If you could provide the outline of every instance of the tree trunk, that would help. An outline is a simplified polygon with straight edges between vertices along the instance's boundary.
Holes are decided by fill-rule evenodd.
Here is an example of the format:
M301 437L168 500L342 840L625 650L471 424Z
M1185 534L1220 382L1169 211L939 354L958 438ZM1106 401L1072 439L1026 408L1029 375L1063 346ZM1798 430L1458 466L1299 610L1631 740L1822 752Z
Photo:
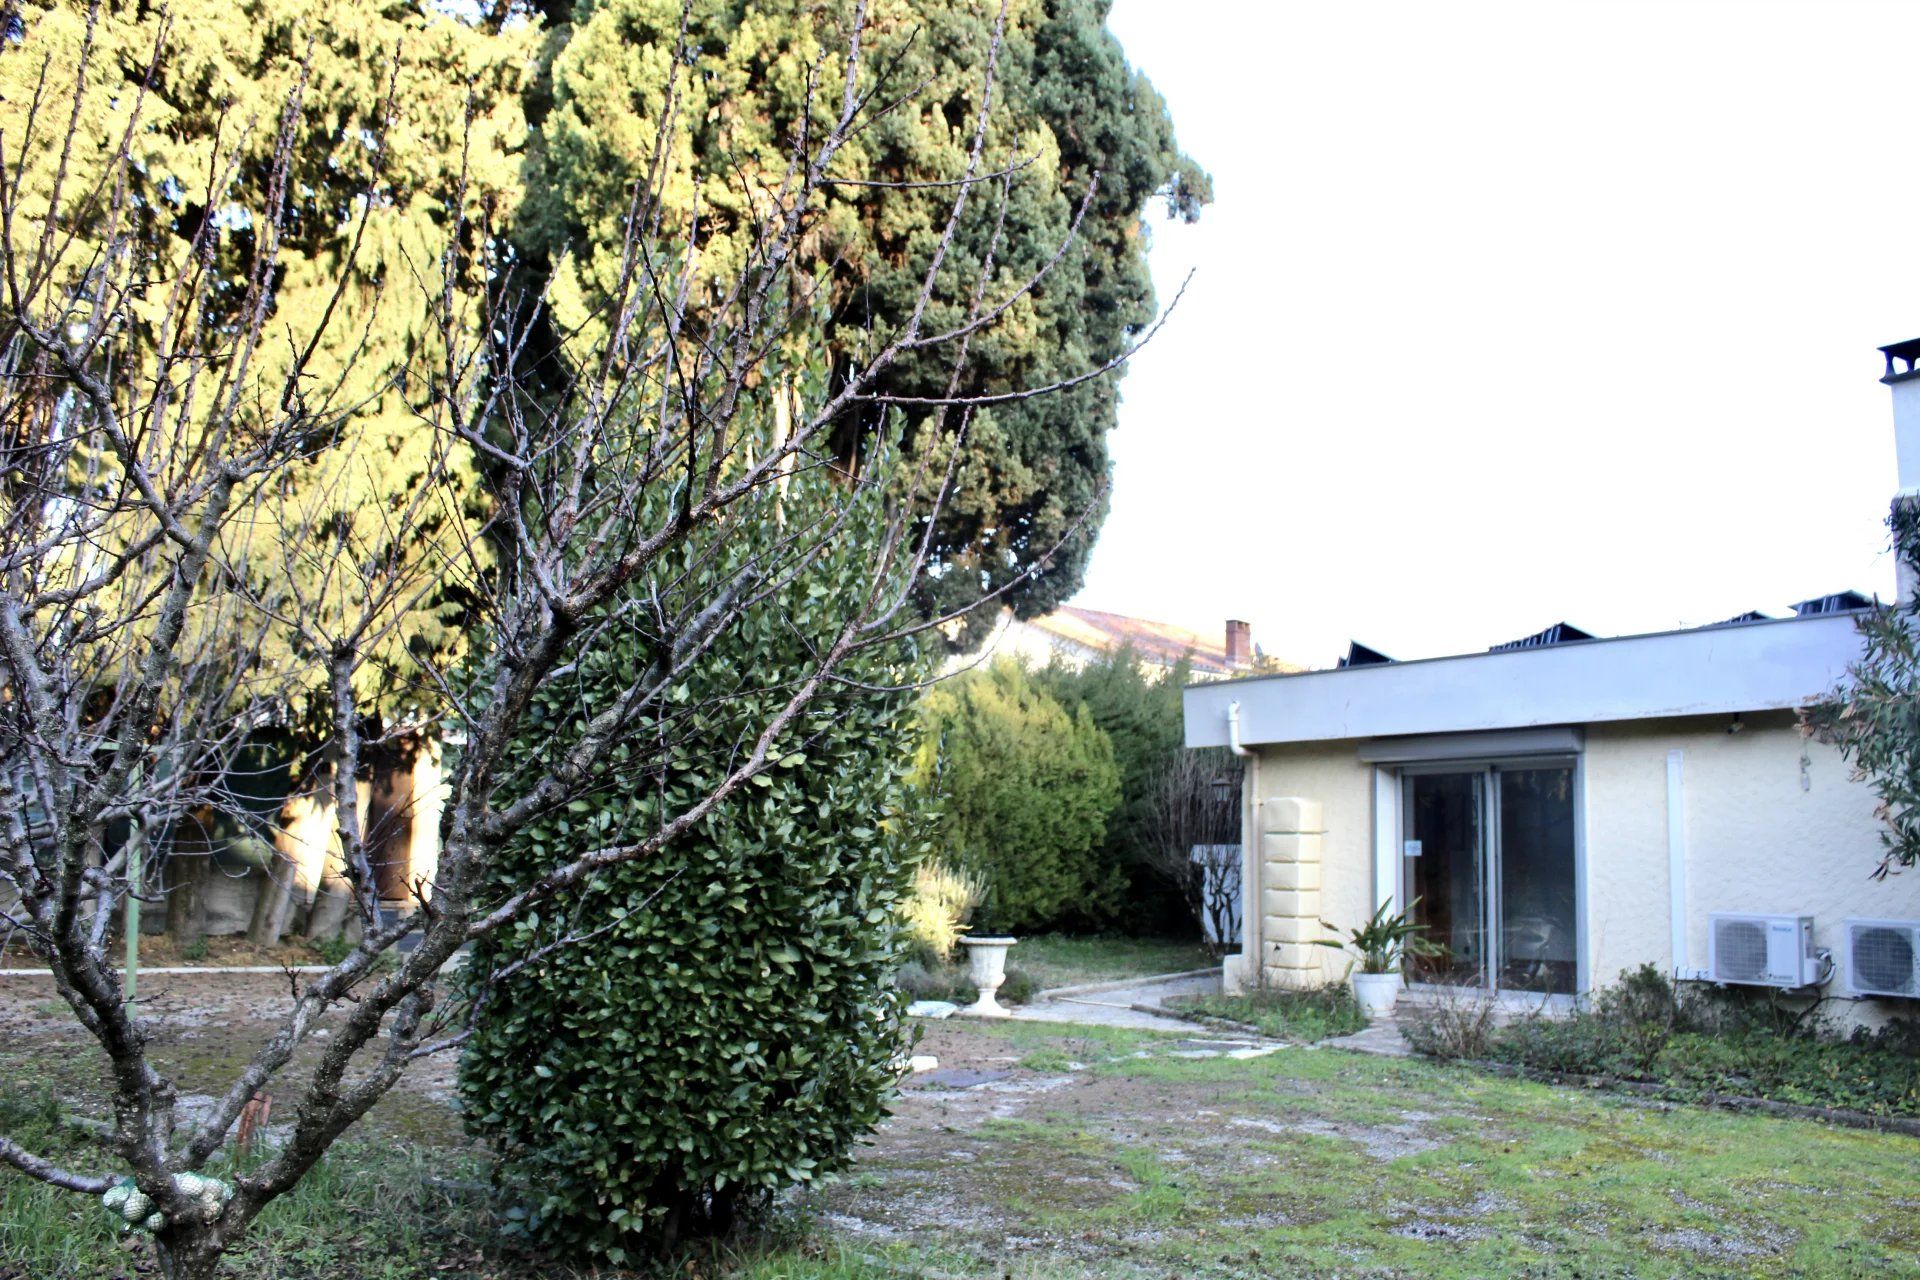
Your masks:
M168 1280L216 1280L224 1250L224 1243L204 1226L196 1225L190 1229L166 1228L156 1238L156 1251L162 1274Z
M204 935L206 920L206 886L210 877L213 837L203 821L196 816L185 819L179 825L165 865L165 879L167 899L166 929L178 945L189 945Z
M292 908L294 883L297 873L296 865L276 849L265 869L265 878L256 900L247 935L250 942L259 946L273 946L279 944Z
M321 942L329 940L340 934L347 920L351 901L351 893L346 881L337 877L330 876L325 880L317 893L303 931L305 937L310 941Z

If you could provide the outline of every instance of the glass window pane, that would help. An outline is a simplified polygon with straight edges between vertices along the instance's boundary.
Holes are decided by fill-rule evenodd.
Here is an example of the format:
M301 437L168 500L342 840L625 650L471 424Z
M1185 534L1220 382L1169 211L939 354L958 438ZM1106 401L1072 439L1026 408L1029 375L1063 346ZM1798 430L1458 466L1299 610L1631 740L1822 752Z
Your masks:
M1410 774L1403 779L1404 882L1412 920L1425 926L1424 940L1443 948L1438 955L1408 960L1406 967L1409 980L1483 985L1487 979L1482 869L1482 796L1486 775L1479 773Z
M1499 770L1501 956L1498 985L1503 988L1540 992L1573 993L1577 975L1574 855L1573 769L1569 766Z

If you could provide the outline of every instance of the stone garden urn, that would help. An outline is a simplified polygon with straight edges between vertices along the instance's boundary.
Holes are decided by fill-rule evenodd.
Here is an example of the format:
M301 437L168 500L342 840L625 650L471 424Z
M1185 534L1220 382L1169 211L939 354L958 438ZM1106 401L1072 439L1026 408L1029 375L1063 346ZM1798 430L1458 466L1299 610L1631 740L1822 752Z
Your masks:
M1018 939L1004 937L967 937L960 940L968 950L969 978L979 991L975 1003L962 1011L969 1015L994 1017L1007 1016L1007 1010L998 1004L995 994L1005 981L1007 952Z

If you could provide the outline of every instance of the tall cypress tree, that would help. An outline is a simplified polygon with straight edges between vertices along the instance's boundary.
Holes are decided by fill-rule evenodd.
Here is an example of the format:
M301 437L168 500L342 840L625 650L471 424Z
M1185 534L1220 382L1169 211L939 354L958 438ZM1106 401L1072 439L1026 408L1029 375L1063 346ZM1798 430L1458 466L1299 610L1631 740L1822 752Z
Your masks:
M975 342L961 392L984 395L1051 383L1097 368L1121 355L1154 315L1143 212L1157 195L1173 214L1191 220L1211 195L1207 177L1179 151L1165 104L1105 27L1107 0L1026 0L1011 5L994 91L998 106L988 139L989 169L1019 168L1006 182L978 189L949 267L952 282L930 320L937 329L963 320L973 273L985 259L1006 206L995 257L995 301L1050 261L1068 237L1077 206L1099 177L1074 246L996 331ZM626 191L647 173L681 20L681 0L557 0L547 6L549 56L532 100L531 190L518 235L521 251L553 272L555 309L563 324L585 323L619 271ZM1041 575L1019 582L1007 597L1023 617L1044 613L1076 591L1102 517L1118 371L1060 394L990 407L972 416L958 491L941 515L935 549L942 569L923 584L923 606L941 611L1024 576L1064 538L1066 543ZM699 213L703 262L714 281L730 279L751 236L745 224L778 184L806 112L809 71L843 47L851 6L792 1L695 0L689 30L703 67L678 111L685 123L670 157L672 195L684 219ZM842 172L879 185L949 179L962 171L974 130L997 3L874 0L864 36L877 77L871 122L841 160ZM912 308L952 191L847 184L829 194L807 249L832 298L821 336L841 366L899 326ZM913 398L944 395L950 372L942 357L907 358L889 373L882 392ZM851 425L838 447L857 454L881 416ZM908 408L907 441L924 445L932 410Z
M457 19L427 0L335 0L322 13L301 0L159 6L124 0L27 0L18 9L17 39L0 59L0 124L20 225L43 226L58 183L62 248L49 269L79 315L114 330L98 357L121 371L151 360L154 334L169 321L166 291L98 298L94 270L107 252L154 264L151 279L179 279L190 254L205 266L210 323L220 324L222 296L238 296L282 188L286 211L273 257L271 341L250 358L247 386L277 388L330 307L334 318L307 361L305 387L354 408L350 444L288 474L276 499L305 508L329 535L298 548L225 544L221 561L271 595L284 589L291 559L303 616L323 621L356 607L368 559L421 557L423 540L391 544L392 509L414 491L441 442L419 429L415 411L437 384L421 374L441 360L440 304L452 300L455 324L471 326L495 249L483 228L507 221L519 204L526 129L520 97L539 31L526 20L502 26ZM403 715L419 658L450 661L465 635L464 603L452 588L415 599L368 679L382 679L387 710ZM122 194L99 185L123 141L133 158ZM472 457L456 449L453 465L472 475ZM474 519L479 509L442 515L442 520Z

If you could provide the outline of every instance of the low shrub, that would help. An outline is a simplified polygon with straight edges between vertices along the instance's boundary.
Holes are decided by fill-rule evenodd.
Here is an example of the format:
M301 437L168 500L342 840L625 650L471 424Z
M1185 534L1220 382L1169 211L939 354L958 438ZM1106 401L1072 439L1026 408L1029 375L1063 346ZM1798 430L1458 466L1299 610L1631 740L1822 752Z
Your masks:
M1403 1000L1396 1010L1396 1022L1402 1034L1416 1052L1442 1059L1480 1059L1488 1055L1497 1025L1493 1000L1481 993L1466 989L1447 987L1417 1002Z
M904 941L914 959L924 966L938 966L949 962L966 928L967 917L982 899L983 885L977 877L937 861L928 861L917 868L911 892L902 905Z
M901 965L895 976L895 984L909 1001L945 1001L958 1004L971 1003L978 994L961 969L950 965L931 965L919 960L910 960Z
M1003 984L996 994L996 998L1002 1003L1011 1004L1025 1004L1030 1002L1038 992L1040 986L1031 975L1022 969L1009 967L1006 972Z
M1485 1025L1471 1035L1466 1013L1440 1005L1402 1009L1400 1028L1417 1051L1437 1057L1489 1059L1547 1073L1603 1077L1662 1086L1684 1095L1723 1094L1886 1115L1920 1115L1920 1025L1907 1020L1842 1038L1830 1031L1819 1004L1792 1004L1767 991L1677 990L1663 974L1646 965L1593 996L1586 1007L1562 1018L1537 1015L1494 1027L1490 1002L1481 1000Z
M1238 995L1209 995L1183 998L1169 1003L1183 1012L1249 1025L1272 1037L1305 1043L1356 1033L1367 1024L1349 988L1343 984L1307 991L1260 989Z
M969 979L965 967L956 965L929 965L920 961L907 961L896 971L895 984L909 1001L936 1000L964 1005L972 1003L978 996L978 990ZM1002 1004L1024 1004L1031 1001L1040 988L1033 977L1021 969L1009 967L996 997Z

